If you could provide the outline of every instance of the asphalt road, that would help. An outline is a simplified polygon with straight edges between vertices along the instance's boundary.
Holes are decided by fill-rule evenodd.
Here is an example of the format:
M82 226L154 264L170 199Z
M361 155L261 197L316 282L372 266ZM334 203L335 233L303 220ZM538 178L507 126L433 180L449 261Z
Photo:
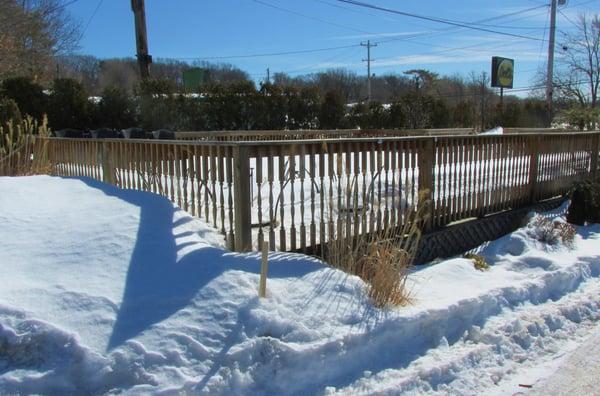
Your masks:
M529 394L534 395L555 396L553 395L586 396L600 395L600 325L598 325L592 335L577 349L571 354L564 363L548 380Z

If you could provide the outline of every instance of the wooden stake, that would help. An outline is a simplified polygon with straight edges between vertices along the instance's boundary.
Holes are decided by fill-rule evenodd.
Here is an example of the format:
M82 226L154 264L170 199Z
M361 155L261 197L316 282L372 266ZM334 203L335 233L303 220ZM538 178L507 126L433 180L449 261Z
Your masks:
M268 267L268 260L269 242L265 240L262 245L262 258L261 269L259 289L259 297L262 298L266 297L266 286Z

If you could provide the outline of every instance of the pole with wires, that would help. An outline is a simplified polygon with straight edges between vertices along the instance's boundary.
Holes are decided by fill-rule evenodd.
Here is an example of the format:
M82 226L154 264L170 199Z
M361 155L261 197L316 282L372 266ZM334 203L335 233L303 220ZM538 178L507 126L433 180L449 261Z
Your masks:
M551 5L551 12L550 25L548 54L546 88L546 95L548 119L548 126L551 125L553 117L553 79L554 57L555 37L557 4L557 0L552 0Z
M367 62L367 102L371 102L371 63L373 60L371 57L371 47L375 47L378 45L376 44L372 44L369 39L366 43L360 43L361 46L367 47L367 59L363 59L363 62Z
M149 64L152 63L152 58L148 53L147 33L146 28L145 7L144 0L131 0L131 5L135 18L135 22L136 42L138 63L140 68L140 74L142 79L145 80L149 78Z

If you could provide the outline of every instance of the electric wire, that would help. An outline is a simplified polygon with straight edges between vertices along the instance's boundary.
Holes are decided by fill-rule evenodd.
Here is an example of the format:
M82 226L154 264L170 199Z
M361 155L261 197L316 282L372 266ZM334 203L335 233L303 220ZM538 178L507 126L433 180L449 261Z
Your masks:
M380 11L428 21L474 30L480 31L523 39L537 41L543 41L544 39L495 30L482 27L478 27L468 23L468 22L457 21L422 15L407 12L371 4L354 0L336 0L336 1L349 4L360 7L368 8Z

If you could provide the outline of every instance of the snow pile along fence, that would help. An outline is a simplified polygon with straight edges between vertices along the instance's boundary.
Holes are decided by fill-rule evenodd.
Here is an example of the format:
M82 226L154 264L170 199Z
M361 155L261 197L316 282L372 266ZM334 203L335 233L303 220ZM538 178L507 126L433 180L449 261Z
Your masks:
M418 204L419 192L427 191L432 214L424 229L425 233L441 229L454 222L523 207L564 194L573 182L597 174L600 132L478 136L474 135L253 141L207 141L43 138L53 174L64 176L87 176L125 188L149 191L163 195L191 214L203 218L226 236L229 248L247 252L267 240L272 250L314 252L329 241L338 238L350 238L402 225Z

